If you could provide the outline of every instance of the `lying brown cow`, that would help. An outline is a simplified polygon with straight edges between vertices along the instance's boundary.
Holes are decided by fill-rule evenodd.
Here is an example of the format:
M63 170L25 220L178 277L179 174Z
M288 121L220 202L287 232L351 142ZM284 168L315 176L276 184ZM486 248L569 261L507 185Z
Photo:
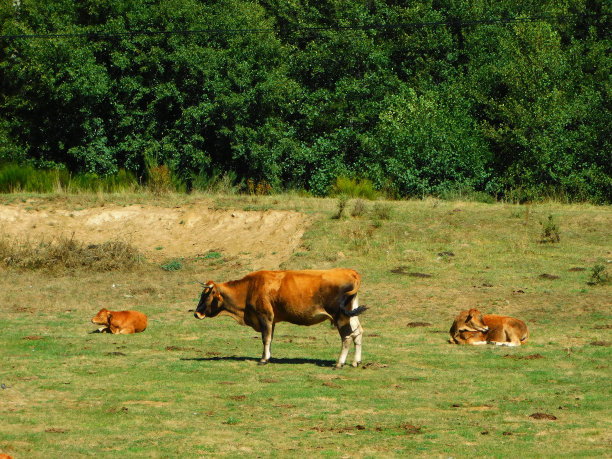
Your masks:
M206 282L194 316L199 319L221 315L229 315L242 325L247 325L261 333L264 347L260 365L268 363L271 356L270 347L276 322L284 321L299 325L311 326L330 319L337 328L342 340L342 349L335 368L341 368L346 361L351 341L355 344L355 352L353 364L354 368L361 362L362 328L357 316L367 308L358 305L357 294L360 284L360 277L357 272L349 269L333 269L328 270L276 271L260 271L249 274L242 279L223 283Z
M147 319L146 315L138 311L129 310L127 311L110 311L104 308L98 312L98 314L90 320L95 324L103 326L98 329L98 332L109 332L115 334L128 334L141 332L145 330L147 326Z
M529 335L527 327L525 323L518 319L510 317L495 315L482 315L479 310L474 308L467 311L462 311L456 318L450 330L451 343L477 345L489 343L499 345L518 346L527 342Z

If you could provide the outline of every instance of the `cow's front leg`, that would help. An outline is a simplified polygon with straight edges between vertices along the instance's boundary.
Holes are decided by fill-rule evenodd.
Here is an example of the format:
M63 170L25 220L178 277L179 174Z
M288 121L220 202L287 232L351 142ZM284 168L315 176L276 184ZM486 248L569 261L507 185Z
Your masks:
M271 357L271 342L273 337L274 327L274 323L266 320L260 320L263 348L263 352L262 357L258 364L259 365L264 365L268 363Z

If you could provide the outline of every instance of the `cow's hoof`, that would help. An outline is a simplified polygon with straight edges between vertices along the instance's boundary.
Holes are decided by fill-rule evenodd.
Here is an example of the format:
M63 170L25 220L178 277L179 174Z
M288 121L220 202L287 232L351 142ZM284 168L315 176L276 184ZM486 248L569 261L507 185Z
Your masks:
M265 365L269 362L268 361L260 360L258 363L258 365L263 366L261 365Z
M350 365L354 368L356 368L362 363L360 362L354 362Z
M333 369L336 370L341 370L343 367L343 365L338 365L338 364L334 366Z

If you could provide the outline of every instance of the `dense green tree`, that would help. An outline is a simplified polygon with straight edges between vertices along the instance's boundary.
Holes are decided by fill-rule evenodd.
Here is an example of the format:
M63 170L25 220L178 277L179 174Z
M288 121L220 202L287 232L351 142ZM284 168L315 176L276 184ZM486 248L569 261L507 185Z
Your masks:
M366 179L399 197L438 194L455 189L468 189L528 200L547 195L612 203L611 93L610 6L601 0L552 0L512 3L497 1L431 0L409 4L394 1L228 0L213 1L93 0L0 0L0 159L110 176L123 167L144 178L148 166L166 164L188 185L193 178L226 170L243 180L265 181L275 187L305 188L318 195L327 193L339 175Z

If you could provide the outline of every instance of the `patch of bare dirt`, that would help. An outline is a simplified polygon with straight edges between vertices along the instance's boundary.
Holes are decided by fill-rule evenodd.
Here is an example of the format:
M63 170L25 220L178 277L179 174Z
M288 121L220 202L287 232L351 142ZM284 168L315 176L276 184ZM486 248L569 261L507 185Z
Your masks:
M28 335L30 336L26 336L22 339L27 340L31 340L33 341L38 340L42 340L46 339L42 336L38 335Z
M407 325L407 327L411 328L424 327L429 327L433 324L426 322L409 322Z
M557 417L553 415L545 413L541 413L540 412L532 414L529 417L533 419L540 420L557 420Z
M364 364L362 367L362 369L371 369L375 370L383 368L387 368L388 366L387 364L376 362L371 362Z
M522 356L523 355L515 355L507 354L502 357L506 358L518 360L535 360L545 358L540 354L534 354Z
M218 210L211 207L209 202L202 201L171 208L147 205L122 206L109 204L78 210L68 210L62 207L62 203L45 203L44 208L32 207L31 203L20 203L0 206L0 233L21 239L49 241L60 237L73 238L86 244L99 244L112 240L121 240L133 246L150 261L159 262L175 257L195 257L215 251L226 257L242 256L253 260L253 269L274 269L291 256L300 243L303 233L310 223L308 216L298 212L269 210L263 211Z

